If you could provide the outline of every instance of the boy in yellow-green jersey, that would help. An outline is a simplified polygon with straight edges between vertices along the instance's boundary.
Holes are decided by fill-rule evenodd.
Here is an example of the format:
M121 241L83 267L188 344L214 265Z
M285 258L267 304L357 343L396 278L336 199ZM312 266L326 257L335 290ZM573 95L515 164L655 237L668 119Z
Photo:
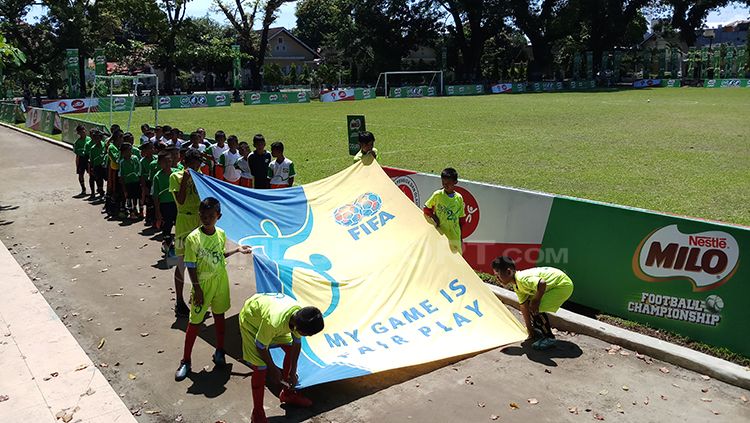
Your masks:
M226 233L220 228L216 227L216 223L221 216L220 202L211 196L200 202L199 211L201 226L190 233L185 240L184 260L192 283L191 305L189 313L189 323L186 332L183 357L175 374L175 381L183 381L191 371L191 354L200 326L209 308L213 311L216 334L216 350L213 357L214 364L221 366L226 364L224 348L225 322L224 314L230 307L229 279L226 268L226 258L236 253L251 254L251 249L247 246L241 246L229 251L225 251Z
M360 148L359 152L354 156L354 162L362 161L363 157L368 156L372 156L373 160L377 158L378 150L374 147L375 139L374 135L368 131L361 131L358 135L358 141Z
M321 311L315 307L303 307L292 298L280 293L253 294L246 302L239 314L243 353L243 360L250 364L253 371L251 378L253 409L251 417L251 423L266 423L267 419L263 408L264 386L268 386L269 390L283 403L305 407L311 406L313 402L298 393L294 388L298 384L297 365L301 350L301 337L315 335L324 329L324 321ZM275 366L270 353L270 348L280 347L284 352L283 370Z
M505 256L499 256L492 263L495 276L502 286L515 291L520 305L521 311L530 339L534 339L539 334L542 338L532 344L534 349L548 349L555 345L555 340L551 330L549 319L546 313L557 311L572 294L574 288L572 280L561 270L551 267L540 267L517 271L515 262L512 258Z
M462 241L461 228L464 224L465 213L464 202L461 194L455 191L455 187L458 181L458 174L456 170L452 168L445 168L441 174L441 181L443 188L434 192L427 201L423 210L426 215L431 218L442 233L448 238L452 251L462 253Z
M82 196L86 195L86 189L84 181L84 175L88 170L88 156L86 154L91 142L91 138L87 134L86 128L81 123L75 128L79 138L73 143L73 149L76 161L76 172L81 189L80 195ZM93 193L93 186L92 191Z
M189 170L198 171L202 163L202 155L197 149L190 149L185 152L185 169L176 171L171 174L169 182L169 190L174 196L178 212L175 225L175 253L178 259L174 276L176 296L175 313L176 317L187 317L189 312L183 295L185 264L184 265L185 238L194 230L200 226L199 210L200 198L191 177Z

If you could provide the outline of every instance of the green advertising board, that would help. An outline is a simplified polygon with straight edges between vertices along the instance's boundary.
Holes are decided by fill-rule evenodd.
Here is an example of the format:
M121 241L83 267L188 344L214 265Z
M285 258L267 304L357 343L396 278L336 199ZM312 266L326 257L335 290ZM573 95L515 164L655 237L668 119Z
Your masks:
M197 108L204 107L215 107L230 106L232 97L231 93L227 92L219 93L182 95L172 96L161 96L155 98L153 108L164 109Z
M677 79L662 79L660 82L660 86L662 87L677 88L681 87L681 80Z
M245 92L244 97L244 105L256 105L279 104L309 103L311 94L309 91L293 91L291 92Z
M2 103L0 106L0 121L13 124L23 122L25 118L24 119L23 113L19 104L13 103Z
M116 96L111 98L107 97L102 97L97 99L98 103L97 110L100 112L109 112L111 111L116 112L125 111L129 111L133 109L133 97L120 97Z
M233 89L241 89L241 68L240 45L232 45L233 70Z
M437 91L435 87L421 86L404 86L406 87L392 88L389 89L389 98L412 98L429 97L433 97L437 96Z
M78 49L67 49L66 52L65 67L67 76L68 94L68 98L76 98L80 97L81 87L79 75L79 66Z
M750 79L708 79L704 81L704 88L743 88L750 87Z
M355 101L358 100L375 99L376 97L376 92L374 88L356 88L354 89Z
M349 154L353 156L359 152L359 132L366 130L365 117L364 115L347 115L347 124L348 142L348 146Z
M593 52L591 51L586 51L586 79L590 80L593 79Z
M567 88L571 90L587 90L596 89L597 85L595 80L590 80L586 81L568 81Z
M472 85L448 85L446 88L446 96L460 96L481 95L485 94L484 86L481 84L476 84Z
M76 128L79 124L84 126L89 134L92 129L97 129L108 135L109 135L109 131L106 125L100 123L92 122L62 114L60 117L61 135L62 141L67 143L72 144L78 139L78 135L76 131Z
M562 268L576 284L571 301L613 315L684 335L696 340L727 348L750 357L750 344L746 336L750 313L747 301L750 296L750 261L739 255L750 251L750 232L747 228L679 217L612 205L556 196L552 204L543 240L543 251L557 253L540 255L537 265Z
M33 107L28 110L26 118L26 127L38 131L50 134L55 134L59 132L55 123L55 121L59 119L58 114L54 111L38 108L33 108Z
M95 75L102 76L107 76L107 68L106 57L104 53L104 48L97 48L94 53L95 71Z

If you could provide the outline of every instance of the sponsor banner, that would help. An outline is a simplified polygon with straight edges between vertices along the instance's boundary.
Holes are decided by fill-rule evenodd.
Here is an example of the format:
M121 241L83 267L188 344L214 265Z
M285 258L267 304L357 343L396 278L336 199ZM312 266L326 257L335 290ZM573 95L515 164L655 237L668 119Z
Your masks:
M348 144L349 155L355 156L359 151L359 142L358 138L359 132L367 130L366 129L365 115L347 115L347 122Z
M595 80L581 80L577 81L576 80L572 81L569 81L567 85L570 90L585 90L596 89L597 85Z
M125 111L129 111L133 109L133 97L120 97L116 96L111 98L107 97L98 98L98 112L107 112L111 111L116 112Z
M499 83L491 86L491 91L493 94L512 93L521 93L526 92L526 83Z
M485 94L484 86L481 84L477 84L473 85L450 85L446 87L446 96L456 96L477 95L481 95Z
M660 86L663 87L676 88L681 87L681 80L677 79L662 79L661 82Z
M437 96L437 91L435 87L421 86L405 86L407 87L393 88L389 88L389 98L410 98L433 97Z
M744 255L750 252L750 229L654 213L641 210L573 199L557 197L553 203L543 242L543 250L566 250L567 262L561 265L542 257L537 264L556 266L565 270L576 284L571 301L614 315L678 333L703 342L723 347L750 356L750 344L741 336L750 318L746 300L750 295L750 263Z
M232 45L233 69L233 88L237 90L241 88L241 72L242 72L241 68L240 45Z
M704 88L739 88L750 87L750 79L708 79L704 81Z
M60 114L73 113L83 113L87 111L89 107L94 108L98 106L99 98L80 98L78 99L42 100L42 106L44 109L53 111Z
M326 326L322 333L301 339L301 353L298 364L299 388L473 353L519 341L527 337L524 328L459 255L451 252L448 241L428 223L419 209L397 189L375 160L368 165L360 162L332 176L307 185L280 190L267 191L242 188L197 173L193 176L200 198L215 197L222 203L222 216L218 223L231 241L252 247L257 292L269 295L280 301L294 299L302 305L316 306L322 311ZM281 367L284 356L280 348L271 348L273 359ZM355 251L377 266L365 266L351 255ZM237 299L235 307L240 307L244 299Z
M289 92L246 92L244 95L244 105L282 104L303 103L310 103L310 91L291 91Z
M66 49L65 67L67 78L67 82L68 96L75 98L79 97L81 94L81 85L79 71L80 70L79 65L78 49Z
M95 75L103 76L107 75L107 68L106 57L104 53L104 48L96 48L94 55L95 71Z
M642 80L637 80L633 82L633 87L636 88L641 88L658 87L662 86L662 80L660 79L640 79Z
M463 197L465 205L466 223L462 231L464 239L464 257L473 268L486 272L491 273L491 261L498 255L506 254L515 258L521 268L532 267L537 261L549 212L552 206L553 196L528 191L461 180L456 189ZM439 176L385 167L384 169L401 191L421 210L434 191L441 189L441 181Z
M13 124L23 122L25 119L20 105L15 103L2 103L0 106L0 121Z
M355 88L354 90L355 100L359 100L374 99L376 98L376 93L375 88Z
M226 92L221 93L184 95L174 96L163 96L155 97L155 104L152 108L165 109L193 108L231 106L232 93Z
M553 81L549 81L547 82L534 82L527 84L527 91L537 93L542 92L546 92L561 91L565 90L565 84L560 81L555 82Z
M75 128L80 124L86 127L89 134L92 129L96 128L106 134L110 134L106 125L88 121L73 117L70 115L60 117L61 125L61 138L63 142L72 144L79 138Z
M59 132L61 128L61 124L59 116L57 112L51 110L36 108L33 107L28 110L26 118L26 127L49 134L55 134Z
M320 101L323 102L351 101L355 101L355 90L351 88L343 89L329 91L321 93L320 97Z

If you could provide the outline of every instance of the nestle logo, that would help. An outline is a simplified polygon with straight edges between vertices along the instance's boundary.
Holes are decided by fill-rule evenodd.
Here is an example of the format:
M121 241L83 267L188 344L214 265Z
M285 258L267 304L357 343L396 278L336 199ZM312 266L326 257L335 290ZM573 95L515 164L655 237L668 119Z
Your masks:
M717 231L711 231L694 234L685 234L679 231L677 225L670 225L654 231L643 240L634 253L632 266L634 272L639 278L648 282L658 282L676 279L685 279L691 281L694 291L699 292L716 288L727 282L735 273L739 260L739 247L737 241L728 233Z
M117 106L125 105L126 101L126 99L119 97L117 98L115 98L113 102L114 105Z
M275 101L279 99L278 95L277 95L273 94L275 95L270 95L269 98L270 101Z

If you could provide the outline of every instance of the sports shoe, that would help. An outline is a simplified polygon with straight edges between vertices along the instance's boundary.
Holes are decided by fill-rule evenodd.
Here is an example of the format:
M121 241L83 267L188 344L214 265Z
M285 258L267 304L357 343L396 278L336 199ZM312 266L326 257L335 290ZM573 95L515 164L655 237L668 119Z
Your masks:
M188 362L181 361L179 366L175 374L175 381L179 382L185 379L190 374L191 370L191 364L192 363Z
M171 258L176 258L176 254L174 246L170 246L168 251L167 256Z
M92 201L96 200L96 194L93 192L89 195L88 200L91 201Z
M269 421L268 420L263 409L261 407L260 411L253 410L251 417L251 423L266 423Z
M182 302L175 304L175 317L181 318L185 318L189 316L190 310L188 306L183 302Z
M224 366L226 365L225 352L223 349L216 349L216 350L213 355L213 361L216 366Z
M284 388L281 392L279 398L280 402L300 407L311 407L313 403L311 400L305 397L300 394L295 390L290 388Z
M162 242L161 247L161 252L166 255L169 250L169 244L165 242Z
M84 188L79 195L83 196L87 194L87 192L85 188Z
M556 340L551 338L544 338L537 341L532 344L532 348L533 348L537 350L546 350L551 348L556 344Z

